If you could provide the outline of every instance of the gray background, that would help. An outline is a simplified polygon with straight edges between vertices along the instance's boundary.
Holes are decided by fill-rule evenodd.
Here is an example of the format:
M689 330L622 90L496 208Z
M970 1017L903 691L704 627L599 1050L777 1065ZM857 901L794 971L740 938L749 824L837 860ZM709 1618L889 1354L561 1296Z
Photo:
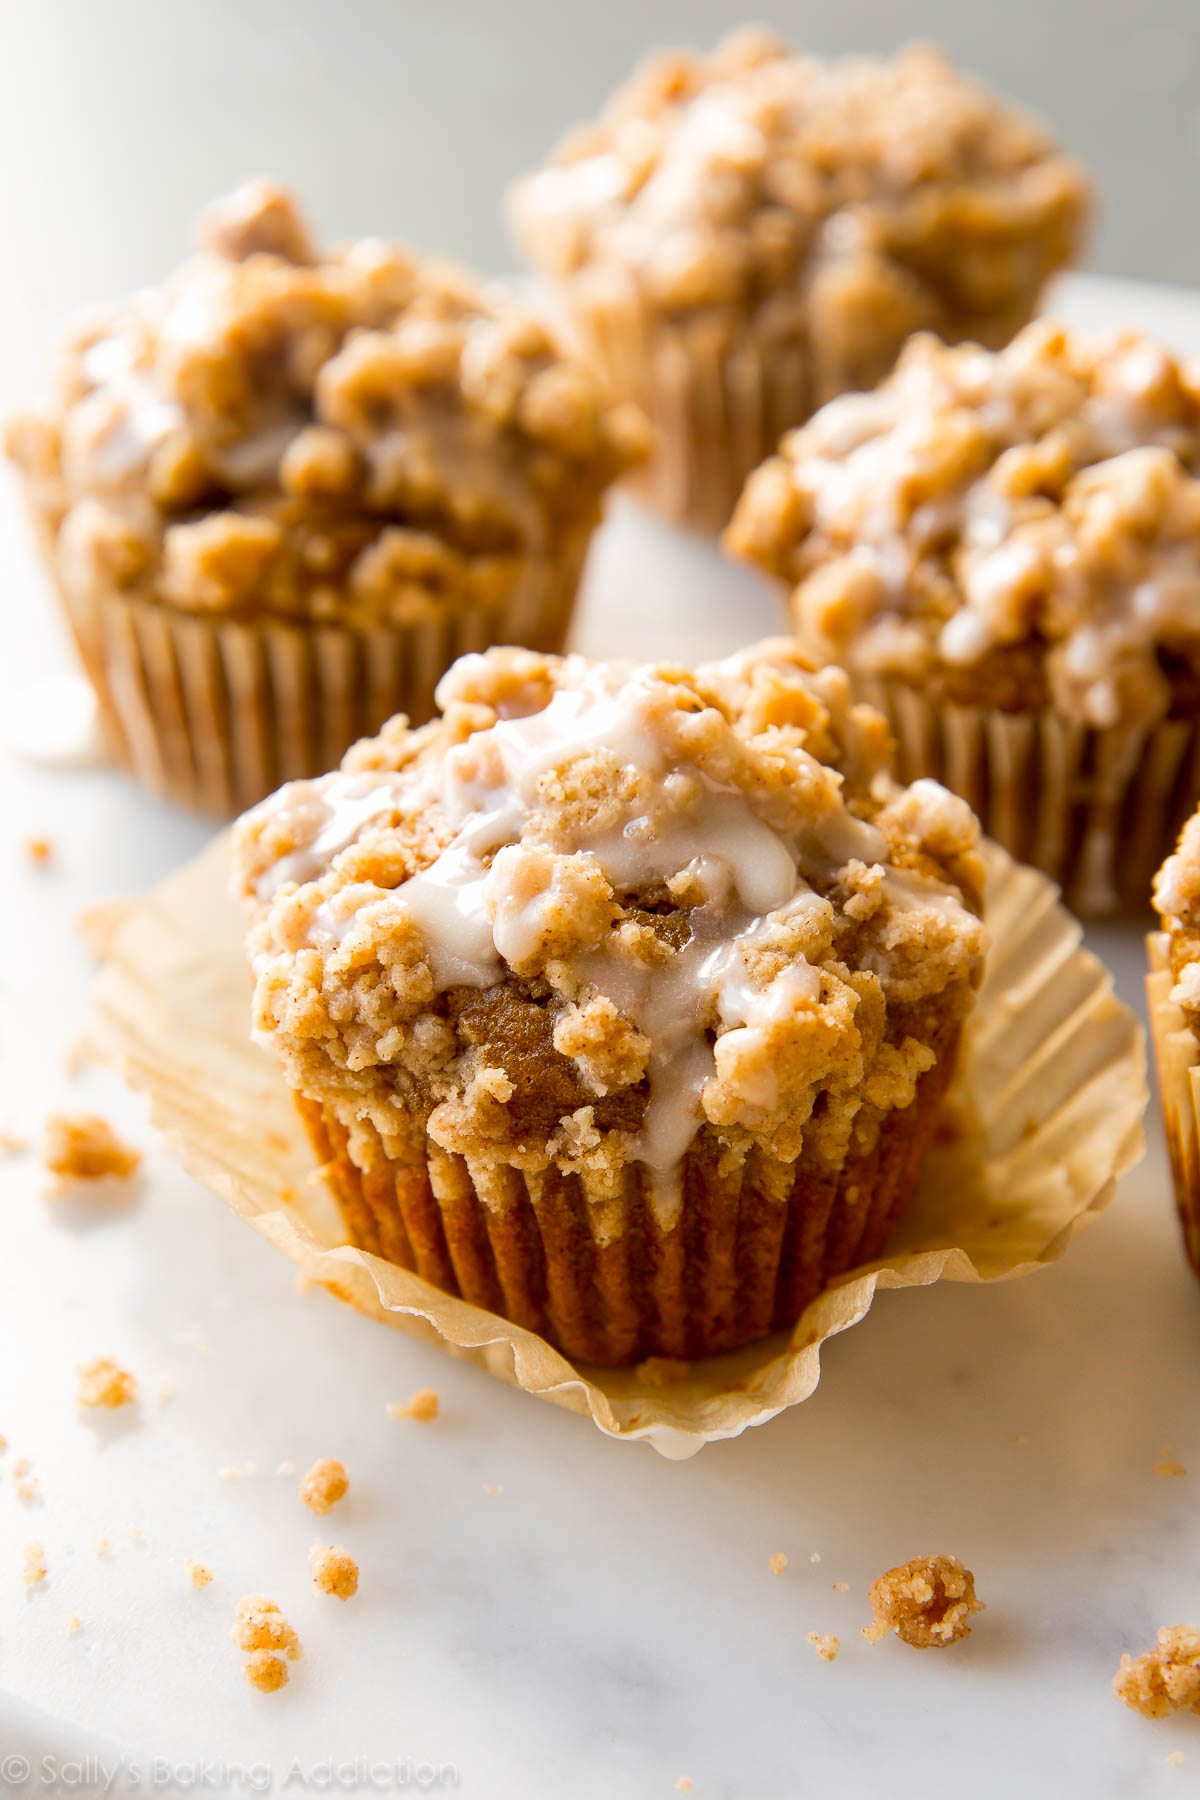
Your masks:
M707 45L746 14L717 0L319 0L0 0L0 237L5 249L0 317L0 403L35 394L47 345L65 314L80 303L155 277L183 253L196 208L246 174L269 171L297 184L329 237L367 231L406 236L417 246L453 252L495 272L512 263L499 210L506 182L540 158L566 125L590 115L644 47L665 41ZM916 36L937 39L960 61L1053 120L1063 140L1095 170L1106 201L1090 262L1104 271L1200 285L1200 0L810 0L748 8L814 51L887 50Z

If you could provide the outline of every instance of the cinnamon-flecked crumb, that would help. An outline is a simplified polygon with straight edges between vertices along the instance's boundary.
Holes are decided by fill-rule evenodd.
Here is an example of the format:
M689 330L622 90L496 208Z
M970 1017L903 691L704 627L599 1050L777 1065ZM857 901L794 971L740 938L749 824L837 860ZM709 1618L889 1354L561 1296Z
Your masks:
M110 1357L99 1357L80 1367L78 1373L77 1402L81 1408L117 1408L133 1403L138 1395L136 1378Z
M63 1182L88 1181L109 1177L126 1178L133 1174L142 1160L142 1153L120 1137L110 1124L100 1116L89 1112L53 1114L46 1123L43 1159L46 1168Z
M47 1574L47 1565L44 1548L40 1541L33 1541L26 1546L24 1552L23 1580L26 1586L36 1586L45 1581Z
M941 1554L916 1558L881 1575L870 1588L869 1597L875 1616L874 1626L865 1628L864 1634L874 1639L893 1629L905 1643L917 1648L942 1647L970 1634L969 1616L984 1609L976 1596L973 1574L955 1557Z
M326 1513L343 1498L348 1489L349 1479L345 1466L339 1459L319 1459L301 1479L299 1490L301 1498L310 1509L319 1514Z
M818 1656L823 1660L831 1663L836 1660L840 1650L840 1638L834 1634L821 1634L813 1631L806 1634L808 1642L812 1644Z
M1124 1653L1113 1681L1113 1692L1125 1705L1149 1718L1160 1719L1185 1710L1200 1714L1200 1632L1189 1626L1159 1627L1155 1646L1136 1658Z
M210 1585L213 1579L213 1571L207 1563L194 1558L188 1558L185 1562L184 1567L194 1588L201 1590Z
M388 1404L386 1410L393 1419L411 1419L421 1422L432 1422L438 1418L440 1407L440 1399L437 1391L429 1388L422 1388L413 1393L407 1403L393 1402Z
M238 1602L232 1636L234 1643L249 1654L244 1670L247 1680L260 1691L271 1692L281 1688L288 1680L287 1662L300 1659L304 1653L298 1637L275 1603L261 1595L246 1595Z
M789 1557L782 1551L772 1554L768 1560L768 1566L772 1575L780 1575L789 1567Z
M358 1588L359 1570L355 1559L342 1546L324 1546L317 1544L312 1547L309 1557L315 1591L344 1601L356 1594Z

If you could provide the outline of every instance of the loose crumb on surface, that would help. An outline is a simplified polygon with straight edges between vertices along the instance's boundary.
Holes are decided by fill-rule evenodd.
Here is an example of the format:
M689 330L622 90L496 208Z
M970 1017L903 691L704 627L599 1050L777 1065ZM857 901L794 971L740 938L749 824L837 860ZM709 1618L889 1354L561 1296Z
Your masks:
M0 1434L0 1454L2 1454L8 1449L8 1439L2 1434Z
M24 844L25 853L29 862L35 867L43 868L49 865L55 859L55 845L51 838L43 834L33 834L26 837Z
M107 1121L92 1112L52 1114L46 1121L43 1161L47 1170L65 1182L98 1180L106 1177L127 1178L136 1170L142 1159L142 1152L121 1139Z
M970 1634L969 1617L984 1608L976 1596L973 1574L954 1556L940 1555L915 1558L882 1574L872 1586L868 1595L875 1617L873 1625L865 1628L863 1635L873 1642L894 1630L904 1642L916 1648L943 1647Z
M650 1356L637 1365L634 1372L636 1377L650 1387L663 1387L687 1377L691 1371L690 1363L680 1359L663 1356Z
M1158 1628L1156 1645L1136 1658L1124 1653L1113 1681L1113 1692L1127 1706L1148 1718L1164 1718L1183 1711L1200 1712L1200 1632L1191 1626L1177 1625Z
M18 1497L22 1501L28 1503L38 1499L40 1492L40 1484L38 1479L32 1472L32 1465L28 1457L20 1457L14 1461L11 1471L14 1487Z
M691 1777L686 1775L682 1775L677 1778L674 1784L676 1790L682 1793L687 1793L692 1791L694 1784Z
M340 1460L326 1458L317 1460L302 1478L299 1487L300 1497L309 1508L320 1515L326 1513L345 1496L349 1485L348 1475L345 1466Z
M94 1546L95 1552L98 1557L107 1557L111 1551L112 1546L111 1541L108 1537L101 1536L94 1539Z
M1175 1751L1168 1754L1165 1760L1168 1765L1175 1768L1181 1767L1184 1761L1184 1757L1182 1751Z
M822 1559L820 1551L813 1550L810 1554L809 1560L811 1564L819 1564Z
M358 1588L359 1572L357 1563L344 1547L313 1544L309 1557L315 1591L344 1601L356 1594Z
M187 1558L184 1567L193 1587L198 1590L202 1590L212 1583L213 1577L213 1571L208 1564L195 1558Z
M47 1574L47 1566L44 1547L40 1541L33 1541L26 1545L24 1552L23 1581L27 1587L41 1584L45 1581Z
M849 1583L844 1581L835 1581L832 1585L832 1591L839 1593L844 1593L849 1591Z
M812 1644L818 1656L823 1660L831 1663L836 1660L840 1650L840 1638L834 1634L823 1634L812 1631L806 1634L808 1642Z
M66 1622L66 1630L69 1635L73 1635L81 1629L83 1622L81 1616L77 1613L72 1613L68 1618Z
M422 1388L413 1393L407 1402L392 1402L387 1404L386 1409L389 1416L394 1419L411 1419L421 1422L431 1422L438 1417L440 1408L440 1398L438 1392L430 1388Z
M789 1560L785 1552L780 1551L772 1554L768 1559L768 1566L772 1575L780 1575L789 1567Z
M290 1475L295 1473L295 1462L289 1459L284 1459L277 1464L276 1473L280 1475Z
M275 1603L261 1595L245 1595L238 1601L232 1635L234 1643L249 1654L244 1669L246 1678L258 1691L273 1692L284 1686L288 1679L287 1661L299 1660L304 1655L298 1637Z
M502 1495L504 1491L503 1484L498 1483L484 1482L483 1487L484 1493L490 1496L497 1496Z
M110 1357L98 1357L78 1368L77 1404L84 1409L108 1408L114 1409L133 1403L137 1396L136 1378Z
M1187 1469L1183 1464L1173 1459L1161 1459L1154 1464L1154 1474L1161 1478L1174 1478L1187 1476Z
M129 1534L131 1541L138 1543L144 1542L146 1538L146 1531L140 1526L131 1526Z

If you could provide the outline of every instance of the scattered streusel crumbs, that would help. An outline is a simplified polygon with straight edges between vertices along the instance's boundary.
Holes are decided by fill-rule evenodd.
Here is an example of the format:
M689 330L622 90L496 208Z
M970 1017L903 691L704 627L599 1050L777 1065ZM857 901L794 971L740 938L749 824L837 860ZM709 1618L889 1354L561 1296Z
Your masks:
M691 1364L685 1360L664 1356L650 1356L636 1366L634 1372L636 1377L650 1387L663 1387L685 1378L691 1373Z
M688 1793L692 1791L694 1784L692 1778L686 1775L682 1775L677 1778L674 1784L676 1791L683 1793Z
M429 1388L422 1388L413 1393L407 1403L393 1402L387 1404L386 1411L390 1417L397 1420L411 1419L421 1422L431 1422L438 1418L440 1407L440 1398L437 1391Z
M840 1650L840 1638L834 1634L823 1634L812 1631L806 1634L808 1642L812 1644L818 1656L823 1660L830 1663L836 1660Z
M101 1558L106 1558L110 1553L112 1548L111 1539L101 1535L94 1540L94 1549L97 1556Z
M23 1583L28 1587L39 1585L45 1581L47 1574L47 1566L44 1547L40 1541L33 1541L25 1546L23 1564Z
M814 1549L810 1554L809 1560L811 1564L818 1564L822 1561L821 1553Z
M1186 1467L1178 1461L1171 1459L1161 1459L1154 1464L1154 1474L1161 1478L1173 1478L1184 1477L1188 1474Z
M1135 1659L1124 1653L1112 1684L1114 1693L1127 1706L1148 1718L1161 1719L1183 1711L1200 1712L1200 1632L1189 1626L1159 1627L1156 1645Z
M768 1566L771 1573L776 1576L785 1572L789 1565L789 1560L787 1554L781 1551L772 1554L768 1559Z
M235 1623L231 1634L236 1646L250 1654L244 1668L247 1680L261 1692L275 1691L287 1683L288 1675L285 1658L289 1661L297 1660L304 1655L298 1637L275 1603L260 1595L245 1595L237 1603Z
M46 1122L43 1160L45 1167L63 1183L96 1180L111 1177L122 1179L132 1175L142 1161L142 1153L119 1137L106 1120L92 1112L52 1114Z
M345 1601L357 1593L359 1577L358 1565L352 1556L342 1546L324 1546L315 1543L310 1550L309 1557L315 1591Z
M55 858L55 845L51 838L42 834L34 834L26 837L24 847L27 858L33 866L43 868L49 865Z
M137 1396L136 1378L110 1357L98 1357L78 1368L77 1404L82 1409L117 1408L134 1403Z
M904 1642L915 1648L942 1647L970 1634L969 1617L984 1608L976 1596L973 1575L956 1557L941 1554L915 1558L882 1574L871 1587L868 1595L875 1616L874 1625L863 1628L863 1635L875 1642L893 1629Z
M314 1463L299 1484L300 1497L309 1508L320 1515L326 1513L345 1496L349 1486L348 1475L344 1465L339 1459L323 1458Z
M849 1591L849 1583L844 1581L835 1581L832 1585L832 1591L839 1593L844 1593Z
M213 1571L207 1563L194 1558L189 1558L184 1562L184 1567L193 1587L198 1590L202 1590L212 1583L213 1577Z
M69 1635L75 1635L81 1628L83 1622L81 1616L77 1613L73 1613L68 1618L66 1622L66 1630Z
M1165 1760L1168 1766L1175 1768L1183 1766L1184 1758L1183 1753L1177 1750L1168 1754Z
M14 1461L11 1471L15 1491L22 1502L31 1503L40 1496L40 1484L38 1479L32 1472L32 1465L28 1457L20 1457Z

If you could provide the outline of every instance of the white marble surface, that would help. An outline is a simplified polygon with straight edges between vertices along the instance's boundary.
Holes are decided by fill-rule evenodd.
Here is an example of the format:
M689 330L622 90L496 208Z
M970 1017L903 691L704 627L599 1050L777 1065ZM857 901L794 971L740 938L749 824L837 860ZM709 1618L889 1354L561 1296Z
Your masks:
M768 1426L674 1466L314 1296L297 1294L290 1268L151 1145L134 1206L95 1217L46 1202L29 1158L0 1163L0 1430L42 1481L42 1503L22 1505L0 1461L0 1794L97 1792L124 1758L109 1791L416 1792L416 1762L453 1766L441 1789L487 1800L653 1800L690 1775L696 1800L797 1800L957 1791L978 1796L1151 1796L1200 1792L1200 1720L1151 1725L1118 1707L1107 1688L1122 1649L1145 1647L1159 1623L1200 1619L1200 1294L1179 1253L1157 1117L1147 1159L1062 1264L1024 1282L881 1295L867 1321L829 1346L816 1397ZM0 1124L31 1132L55 1104L94 1104L148 1143L138 1104L101 1071L67 1079L62 1054L82 1020L89 965L70 924L81 901L146 885L202 844L207 830L137 794L115 773L49 773L6 761L0 786ZM753 579L622 507L596 547L582 638L591 648L711 650L775 627L773 604ZM889 1563L943 1548L969 1561L989 1606L970 1641L934 1658L860 1640L867 1585ZM360 1559L361 1594L345 1607L310 1593L305 1554L318 1532L279 1461L303 1468L320 1454L345 1458L353 1487L326 1527ZM7 497L0 537L8 692L62 659ZM266 1699L246 1688L227 1632L237 1597L255 1589L278 1599L307 1647L286 1692ZM1135 317L1200 345L1200 299L1126 286L1073 282L1064 304L1089 320ZM136 1418L82 1424L73 1409L75 1363L107 1351L141 1376L145 1395ZM1142 951L1137 932L1091 933L1130 1003L1141 1006ZM389 1420L384 1405L425 1384L441 1390L443 1417L429 1427ZM26 1594L19 1579L24 1544L44 1541L49 1581ZM57 841L55 867L31 872L20 843L33 830ZM190 1555L213 1564L214 1585L197 1594L182 1569ZM819 1662L805 1633L838 1632L840 1660ZM1155 1475L1164 1445L1190 1472L1177 1480ZM178 1390L164 1407L153 1396L164 1373ZM251 1462L257 1471L227 1483L218 1470ZM781 1549L791 1567L773 1578L766 1559Z

